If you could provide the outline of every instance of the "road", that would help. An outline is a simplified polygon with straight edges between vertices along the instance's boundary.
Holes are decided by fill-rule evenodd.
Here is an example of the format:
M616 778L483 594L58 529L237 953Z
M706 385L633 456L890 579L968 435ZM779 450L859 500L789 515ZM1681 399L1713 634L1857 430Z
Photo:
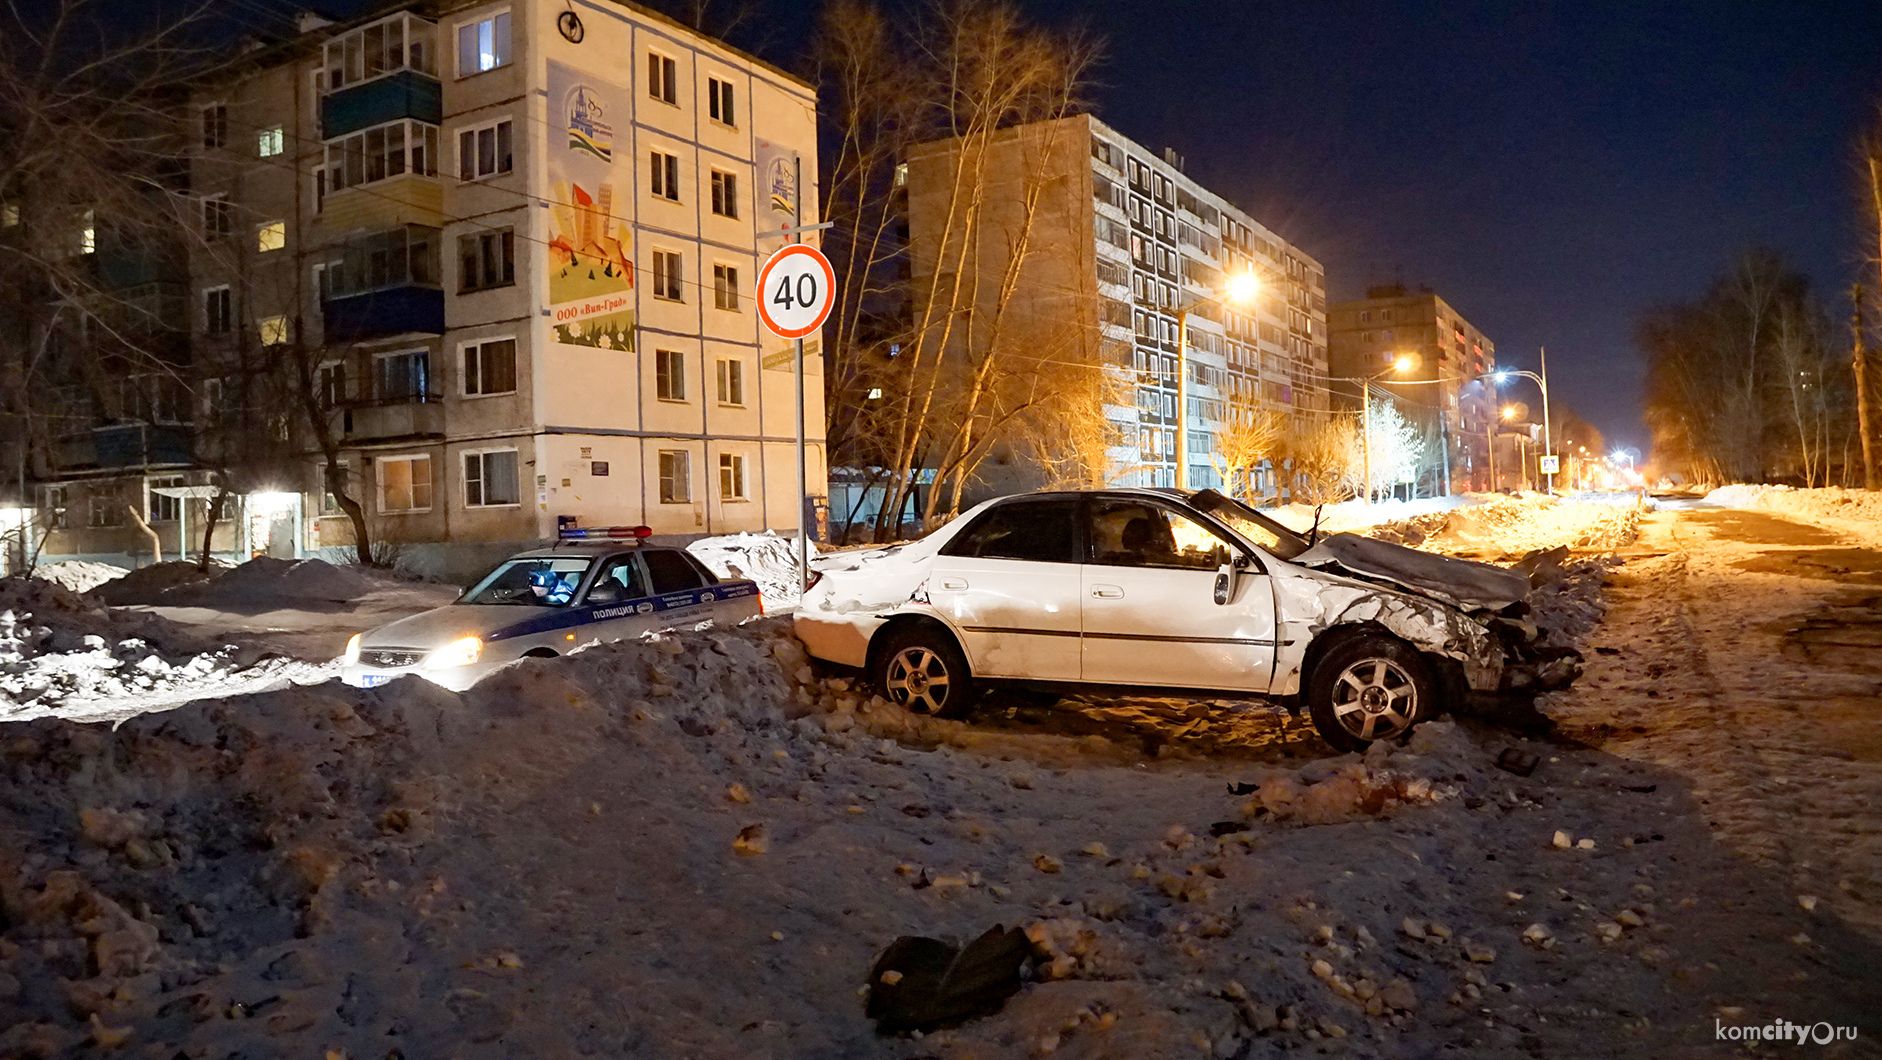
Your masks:
M1871 935L1882 939L1882 552L1858 547L1834 532L1764 512L1736 510L1660 511L1644 522L1641 537L1609 580L1610 611L1597 634L1585 678L1548 708L1571 736L1620 757L1662 765L1690 778L1708 825L1723 844L1787 879L1793 888Z

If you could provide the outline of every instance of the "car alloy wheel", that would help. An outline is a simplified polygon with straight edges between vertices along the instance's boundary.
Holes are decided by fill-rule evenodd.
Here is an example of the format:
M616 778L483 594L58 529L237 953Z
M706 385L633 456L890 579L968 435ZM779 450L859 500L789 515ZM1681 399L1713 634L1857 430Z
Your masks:
M1366 658L1347 666L1334 681L1332 705L1334 715L1343 729L1358 739L1369 741L1396 736L1409 728L1418 711L1418 688L1413 679L1390 660L1383 658Z
M924 645L910 645L895 653L888 663L885 685L891 700L913 712L940 715L947 709L952 693L951 679L946 662L940 655Z

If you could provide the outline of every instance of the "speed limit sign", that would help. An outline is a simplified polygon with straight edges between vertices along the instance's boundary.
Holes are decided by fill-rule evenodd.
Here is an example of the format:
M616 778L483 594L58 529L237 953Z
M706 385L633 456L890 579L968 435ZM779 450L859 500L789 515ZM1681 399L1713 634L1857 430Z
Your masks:
M786 245L769 257L761 268L758 279L758 312L766 328L778 336L789 339L801 338L819 329L830 314L833 301L834 276L831 264L818 249L804 244Z

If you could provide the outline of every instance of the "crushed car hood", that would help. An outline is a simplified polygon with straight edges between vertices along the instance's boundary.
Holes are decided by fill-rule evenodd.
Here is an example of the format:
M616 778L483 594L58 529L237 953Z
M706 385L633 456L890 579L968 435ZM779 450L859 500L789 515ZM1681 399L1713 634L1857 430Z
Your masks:
M1406 589L1469 610L1499 610L1526 597L1531 587L1529 579L1520 573L1485 563L1454 558L1349 533L1340 533L1329 536L1291 561L1297 565L1318 570L1336 566L1353 574L1385 580Z

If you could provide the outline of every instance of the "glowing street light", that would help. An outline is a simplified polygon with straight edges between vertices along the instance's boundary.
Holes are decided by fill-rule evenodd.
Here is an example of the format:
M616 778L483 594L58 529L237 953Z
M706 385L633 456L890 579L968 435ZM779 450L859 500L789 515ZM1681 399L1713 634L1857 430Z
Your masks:
M1177 308L1178 362L1176 408L1177 431L1176 448L1177 454L1176 487L1188 488L1188 465L1187 356L1187 316L1191 310L1208 303L1247 305L1258 295L1261 281L1254 271L1250 270L1231 275L1227 281L1226 288L1221 294L1199 297Z

